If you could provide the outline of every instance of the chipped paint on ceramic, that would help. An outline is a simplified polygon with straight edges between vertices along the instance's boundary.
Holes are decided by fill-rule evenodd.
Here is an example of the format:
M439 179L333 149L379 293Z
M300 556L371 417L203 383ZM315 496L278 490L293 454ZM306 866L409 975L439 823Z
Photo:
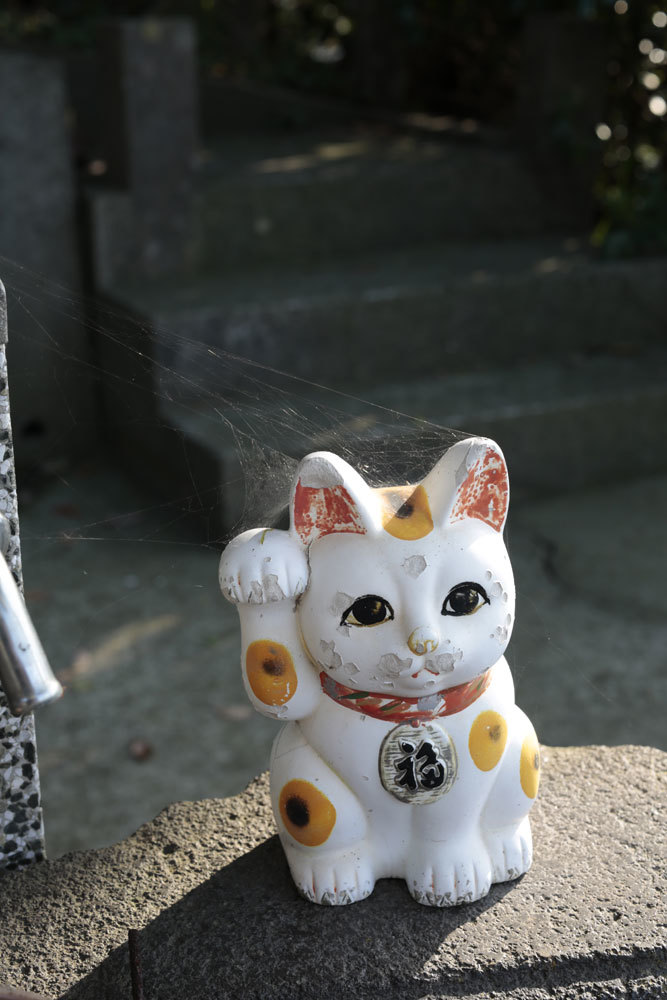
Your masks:
M375 671L371 676L372 679L395 679L410 672L413 661L411 657L402 658L392 651L381 655L375 667Z
M15 869L43 859L45 850L40 788L35 736L34 717L30 714L19 718L11 714L5 695L0 688L0 869ZM7 378L6 351L6 311L4 290L0 282L0 511L8 518L11 534L10 545L6 558L17 584L22 588L22 574L18 516Z
M408 575L414 578L416 578L427 569L427 564L423 555L416 554L406 558L403 563L403 567Z
M323 488L304 486L299 480L296 486L294 504L294 524L296 532L303 543L307 545L322 535L345 532L365 533L350 496L346 489L340 485Z
M481 898L493 883L515 879L530 866L532 851L528 814L538 788L539 750L531 725L514 703L513 684L504 655L513 624L515 594L511 567L502 536L509 494L507 472L501 450L489 439L466 439L448 450L420 484L373 489L344 460L322 451L308 456L300 463L292 495L290 531L250 531L232 542L221 558L220 579L224 594L239 607L244 658L258 641L288 650L295 675L289 697L278 696L262 674L254 687L246 675L247 694L258 711L286 721L274 745L271 764L272 803L280 836L296 886L307 899L327 905L352 903L368 896L379 877L403 877L414 899L426 905L448 906Z
M319 664L326 668L334 670L342 666L342 657L335 651L335 644L333 640L329 642L321 639L320 646L320 656L318 660Z
M334 597L331 607L333 613L339 616L342 616L346 609L350 607L354 600L354 596L339 591Z
M462 660L463 656L463 651L459 649L448 652L444 652L432 657L427 658L424 665L425 669L434 674L448 674L454 671L458 661Z
M466 470L465 478L460 483L451 515L452 522L468 518L476 518L488 524L498 531L502 531L506 517L509 500L509 485L506 467L502 455L493 447L487 447L480 451L472 447L460 468Z
M511 634L513 619L511 614L507 614L503 623L497 626L492 636L496 638L502 644L506 645Z

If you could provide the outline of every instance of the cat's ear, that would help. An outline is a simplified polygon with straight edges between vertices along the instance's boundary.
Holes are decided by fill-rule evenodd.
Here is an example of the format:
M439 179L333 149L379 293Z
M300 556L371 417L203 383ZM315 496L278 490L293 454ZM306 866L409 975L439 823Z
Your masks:
M377 529L377 516L372 491L360 475L342 459L328 452L316 452L305 457L299 465L291 500L291 530L306 547L320 536L335 533L347 533L364 534Z
M468 438L451 447L421 483L429 496L435 519L442 524L458 522L470 518L482 521L501 533L506 520L509 502L509 481L506 463L500 447L492 440L485 438Z

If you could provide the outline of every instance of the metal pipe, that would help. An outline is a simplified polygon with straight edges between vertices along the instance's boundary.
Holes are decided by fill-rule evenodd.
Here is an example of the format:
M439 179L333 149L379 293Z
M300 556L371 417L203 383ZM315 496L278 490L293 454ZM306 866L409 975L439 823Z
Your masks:
M0 684L7 698L12 713L19 716L32 711L37 707L58 699L64 691L54 675L26 608L24 601L5 558L11 536L6 518L0 514L0 611Z

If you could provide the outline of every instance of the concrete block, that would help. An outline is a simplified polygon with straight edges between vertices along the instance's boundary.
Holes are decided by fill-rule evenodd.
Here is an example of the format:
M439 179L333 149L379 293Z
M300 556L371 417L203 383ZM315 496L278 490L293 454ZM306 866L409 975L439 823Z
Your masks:
M18 718L11 714L4 693L0 687L0 868L15 869L44 858L44 837L33 716L28 715ZM11 532L10 547L6 557L17 583L22 587L22 571L12 434L9 406L6 354L7 332L7 317L5 291L0 281L0 511L9 521Z
M12 405L19 468L33 471L38 465L85 452L95 437L87 334L76 301L80 286L76 223L76 201L63 66L59 60L17 51L0 51L0 91L3 100L0 121L0 270L8 292L11 313L12 335L9 351L12 374ZM42 285L42 278L57 284L52 295Z
M196 41L193 23L187 19L167 18L116 18L101 25L99 38L101 66L105 74L104 95L111 116L108 120L108 179L113 185L130 188L150 197L156 186L172 189L179 186L189 173L197 143Z
M2 878L3 920L0 924L0 970L9 984L73 1000L131 996L126 932L137 929L146 996L168 1000L245 997L249 1000L332 1000L349 996L370 1000L509 997L513 1000L661 998L667 989L665 831L659 815L665 804L666 754L646 747L544 749L544 784L534 814L535 860L531 871L517 883L494 886L487 898L471 905L442 911L418 906L399 880L382 880L369 900L344 908L318 908L298 897L275 833L265 776L236 798L174 804L127 840L114 847L67 856Z
M113 255L124 263L120 273L131 273L138 268L142 275L150 276L181 269L183 261L183 247L190 223L193 166L198 142L198 122L196 76L196 41L193 23L187 19L169 18L116 18L100 27L100 68L106 129L104 157L108 165L105 180L110 187L126 190L130 194L131 232L112 230L109 239L121 240Z

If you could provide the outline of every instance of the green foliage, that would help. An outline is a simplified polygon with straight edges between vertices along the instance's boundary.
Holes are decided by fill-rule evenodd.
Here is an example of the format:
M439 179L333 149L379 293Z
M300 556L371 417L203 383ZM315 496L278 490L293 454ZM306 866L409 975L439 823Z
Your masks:
M488 121L502 121L512 108L519 73L521 30L527 17L543 11L595 21L606 34L609 50L605 79L606 107L604 121L598 124L599 169L595 191L600 216L591 241L605 255L667 250L667 195L664 172L667 149L667 69L667 0L657 3L646 0L260 0L43 0L6 0L0 15L0 42L7 44L40 43L62 48L93 45L97 21L106 16L191 16L198 24L202 71L213 77L244 77L379 106L443 112ZM554 148L568 149L572 161L581 153L581 137L574 126L577 110L565 106L547 122Z
M595 191L600 211L600 219L592 235L592 243L606 256L659 252L667 252L667 185L665 181L665 163L667 156L667 27L666 4L640 3L629 0L626 11L620 3L611 12L612 24L605 121L599 124L597 131L600 148L600 169Z
M95 27L100 18L113 14L142 15L157 5L145 2L114 3L103 0L53 0L44 4L30 0L6 0L4 10L0 11L0 42L10 45L22 44L27 45L44 44L52 48L61 49L90 46L94 42Z

